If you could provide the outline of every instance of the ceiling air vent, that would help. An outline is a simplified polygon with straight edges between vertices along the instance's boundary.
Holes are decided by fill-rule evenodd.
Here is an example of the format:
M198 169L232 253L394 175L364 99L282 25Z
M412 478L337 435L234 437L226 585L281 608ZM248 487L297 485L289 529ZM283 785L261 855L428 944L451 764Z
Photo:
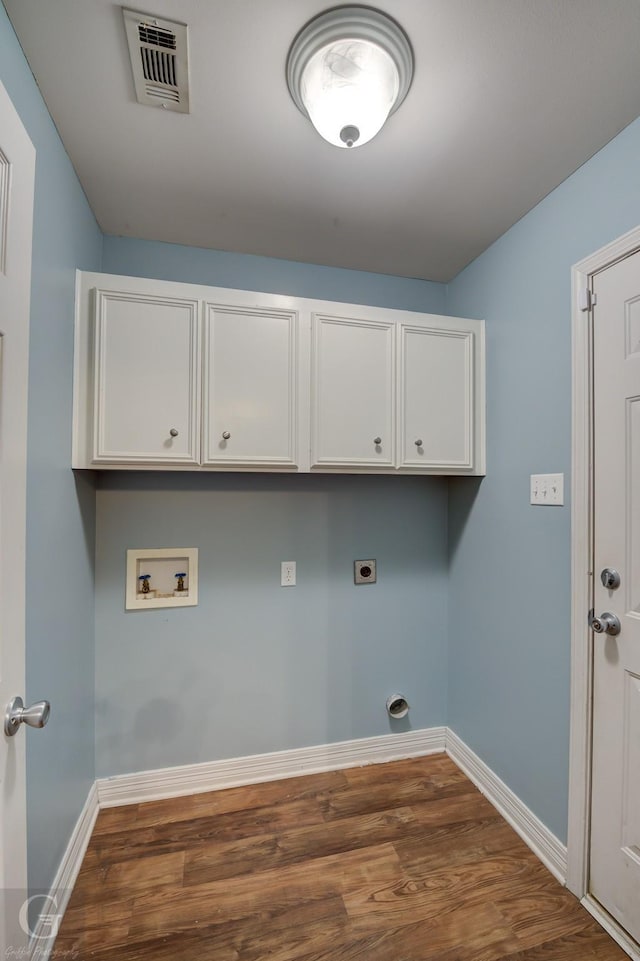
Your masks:
M132 67L137 100L141 103L185 113L189 113L187 25L182 24L123 8L123 13Z

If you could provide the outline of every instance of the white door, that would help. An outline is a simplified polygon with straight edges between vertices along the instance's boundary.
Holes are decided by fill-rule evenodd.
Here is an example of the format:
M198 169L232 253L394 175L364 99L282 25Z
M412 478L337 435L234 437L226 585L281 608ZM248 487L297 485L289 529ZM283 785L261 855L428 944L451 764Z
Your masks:
M297 332L298 318L296 312L253 308L239 308L207 303L205 317L204 425L205 446L203 464L252 465L295 467L297 462Z
M4 716L5 706L15 696L25 694L25 534L27 402L29 315L35 151L4 89L0 84L0 708ZM0 915L0 957L19 956L26 937L20 925L15 901L26 886L25 758L25 732L21 731L10 739L0 732L0 818L1 870L0 889L5 896Z
M597 300L594 309L594 608L594 696L590 892L635 939L640 942L640 251L595 275L593 284ZM603 628L616 631L602 614L619 618L619 634L602 632ZM606 570L619 573L619 587L614 573L604 575L611 587L604 586L600 577Z
M320 466L393 467L395 462L395 323L324 315L313 315L312 323L312 464Z
M94 463L145 464L197 464L199 460L199 370L200 364L199 303L193 300L106 290L95 290L95 322Z

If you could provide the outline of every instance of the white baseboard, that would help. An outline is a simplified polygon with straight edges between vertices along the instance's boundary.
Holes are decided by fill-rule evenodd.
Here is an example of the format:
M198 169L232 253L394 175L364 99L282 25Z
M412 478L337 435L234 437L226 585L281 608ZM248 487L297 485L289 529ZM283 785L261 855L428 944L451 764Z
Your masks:
M585 908L614 940L629 956L634 961L640 961L640 949L638 945L629 935L604 909L592 896L588 894L580 902Z
M60 921L64 914L91 836L99 810L98 792L95 781L90 789L83 808L77 821L49 892L46 909L41 915L30 938L29 949L29 957L35 961L48 961L52 950L56 932L54 923L52 932L51 916L56 916Z
M198 793L369 764L381 763L411 757L445 752L446 727L435 727L403 733L392 734L250 756L148 771L99 779L97 783L99 803L101 808L149 801Z
M567 867L567 848L499 777L450 729L447 729L446 744L447 753L514 829L548 869L563 885L566 881Z

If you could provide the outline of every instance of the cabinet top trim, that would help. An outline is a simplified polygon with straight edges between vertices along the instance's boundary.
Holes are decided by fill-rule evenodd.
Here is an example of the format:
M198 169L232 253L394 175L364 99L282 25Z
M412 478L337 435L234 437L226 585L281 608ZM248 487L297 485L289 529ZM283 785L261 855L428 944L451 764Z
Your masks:
M108 288L97 286L92 286L90 290L95 291L95 295L99 302L110 300L114 301L121 300L129 302L135 300L144 303L183 307L188 306L192 308L198 306L199 302L199 298L175 297L169 297L163 294L144 294L137 291L134 296L131 291Z
M153 295L210 302L222 309L226 307L237 308L239 298L247 309L271 309L304 312L317 316L343 314L349 319L381 321L420 325L419 318L429 318L440 327L454 325L462 321L470 325L477 325L478 330L483 329L485 322L481 319L437 314L421 311L331 300L324 300L281 293L270 293L236 288L211 286L181 282L83 271L77 270L77 290L86 290L96 287L105 292L139 293L141 281L153 291Z

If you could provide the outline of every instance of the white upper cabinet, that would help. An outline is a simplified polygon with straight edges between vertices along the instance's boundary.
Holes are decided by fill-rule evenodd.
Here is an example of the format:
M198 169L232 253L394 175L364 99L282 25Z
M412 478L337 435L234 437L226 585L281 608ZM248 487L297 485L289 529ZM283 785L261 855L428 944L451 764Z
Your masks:
M279 311L257 308L235 308L207 302L205 309L203 464L262 464L268 466L296 466L297 414L297 314L293 311Z
M469 329L442 329L443 318L439 318L440 327L401 325L400 369L399 380L401 385L400 412L400 442L399 467L472 472L474 451L474 332Z
M367 306L137 278L77 272L74 378L73 464L74 468L382 473L391 474L483 474L485 470L484 322Z
M93 401L94 422L92 452L92 463L176 463L194 465L198 463L199 415L199 332L197 300L161 297L108 290L96 289L94 293L95 315L95 371Z
M375 468L394 466L395 448L395 328L394 323L322 314L312 314L312 431L311 460L312 466Z

